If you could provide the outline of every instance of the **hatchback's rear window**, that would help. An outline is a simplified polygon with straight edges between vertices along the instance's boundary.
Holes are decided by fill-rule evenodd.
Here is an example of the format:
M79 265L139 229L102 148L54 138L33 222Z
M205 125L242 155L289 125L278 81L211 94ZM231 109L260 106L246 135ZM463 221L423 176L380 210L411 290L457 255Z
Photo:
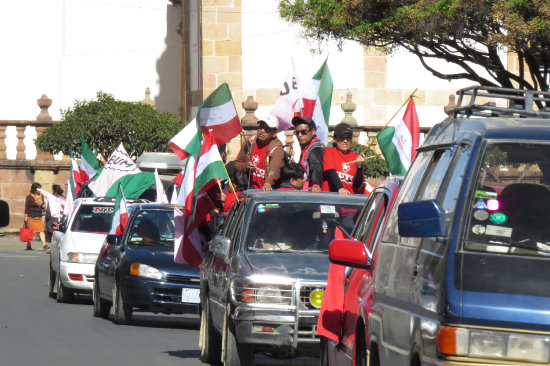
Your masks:
M111 226L114 206L96 205L81 205L73 221L71 229L73 231L79 232L102 233L108 233Z

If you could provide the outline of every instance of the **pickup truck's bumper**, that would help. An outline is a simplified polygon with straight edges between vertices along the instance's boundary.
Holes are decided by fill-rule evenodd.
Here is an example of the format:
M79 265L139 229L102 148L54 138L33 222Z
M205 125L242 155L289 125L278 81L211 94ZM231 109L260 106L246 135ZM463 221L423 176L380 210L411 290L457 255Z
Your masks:
M237 338L240 343L254 344L260 348L279 348L294 355L299 354L311 354L318 355L319 349L319 339L315 334L319 310L301 310L297 318L294 311L286 311L270 309L252 309L245 307L236 307L233 317Z

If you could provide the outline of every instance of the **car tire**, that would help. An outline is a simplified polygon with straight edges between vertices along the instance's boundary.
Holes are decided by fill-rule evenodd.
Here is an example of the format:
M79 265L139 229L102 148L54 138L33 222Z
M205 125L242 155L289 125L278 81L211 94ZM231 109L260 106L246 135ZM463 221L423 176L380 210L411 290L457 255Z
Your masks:
M62 283L60 277L60 271L58 271L56 275L56 293L57 291L56 301L59 303L63 303L70 302L74 300L74 291L65 287Z
M203 338L202 341L201 354L200 359L203 363L216 364L221 362L221 350L222 336L213 328L212 321L208 301L206 297L205 305L201 310L201 333Z
M118 280L115 284L114 294L115 294L113 302L114 310L114 319L115 323L120 324L127 324L131 323L132 319L132 308L125 303L121 293L120 285L119 285Z
M55 288L56 284L56 274L53 270L52 266L50 261L49 268L48 288L48 296L54 299L56 298Z
M99 285L96 277L94 281L93 292L93 315L96 317L100 317L106 319L109 315L111 307L111 303L109 301L105 300L100 297Z
M226 340L225 359L224 366L245 366L254 365L254 346L252 345L239 343L236 338L235 333L234 327L228 324L228 328L226 331Z

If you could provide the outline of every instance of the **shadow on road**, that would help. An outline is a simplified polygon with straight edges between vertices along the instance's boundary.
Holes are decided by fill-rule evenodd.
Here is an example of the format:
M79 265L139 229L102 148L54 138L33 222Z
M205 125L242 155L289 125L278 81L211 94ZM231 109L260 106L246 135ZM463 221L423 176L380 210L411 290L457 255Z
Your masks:
M201 351L199 350L179 350L177 351L167 351L163 352L171 356L176 357L183 359L199 359L200 357Z
M175 329L183 329L198 330L200 327L200 317L191 315L185 316L172 315L174 316L162 315L146 314L134 313L132 317L132 322L128 325L131 326L152 328ZM109 320L114 321L112 313Z

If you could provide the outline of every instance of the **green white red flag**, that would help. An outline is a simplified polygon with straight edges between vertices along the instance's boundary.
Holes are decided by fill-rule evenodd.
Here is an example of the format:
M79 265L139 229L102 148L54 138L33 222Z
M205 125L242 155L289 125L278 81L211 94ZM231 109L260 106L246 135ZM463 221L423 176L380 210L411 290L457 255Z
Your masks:
M186 158L190 155L198 156L200 153L201 136L200 136L198 124L196 119L194 119L186 125L183 129L170 140L169 145L176 155L182 160Z
M328 139L328 130L333 88L333 83L326 59L321 67L313 77L310 84L305 86L303 93L303 106L302 117L310 117L315 121L317 132L317 136L326 146Z
M126 199L123 192L122 187L119 183L117 193L115 200L115 204L114 211L111 228L108 234L122 235L127 225L128 219L128 212Z
M223 83L203 101L197 114L197 119L204 135L210 130L215 138L216 144L221 145L229 141L240 133L242 129L238 115L227 83Z
M414 101L410 98L402 120L396 126L388 127L379 132L377 136L378 143L387 163L391 174L401 175L405 175L416 155L416 150L419 144L420 132L419 122Z
M208 191L216 185L218 179L229 179L213 135L209 130L202 144L200 157L189 156L183 177L177 203L183 206L183 211L176 208L174 212L176 229L174 253L174 261L178 263L186 263L195 267L202 263L202 243L197 227L205 221L213 206L211 198Z
M99 164L96 158L83 136L81 136L81 153L80 170L79 168L81 184L86 183L95 176L100 169Z

